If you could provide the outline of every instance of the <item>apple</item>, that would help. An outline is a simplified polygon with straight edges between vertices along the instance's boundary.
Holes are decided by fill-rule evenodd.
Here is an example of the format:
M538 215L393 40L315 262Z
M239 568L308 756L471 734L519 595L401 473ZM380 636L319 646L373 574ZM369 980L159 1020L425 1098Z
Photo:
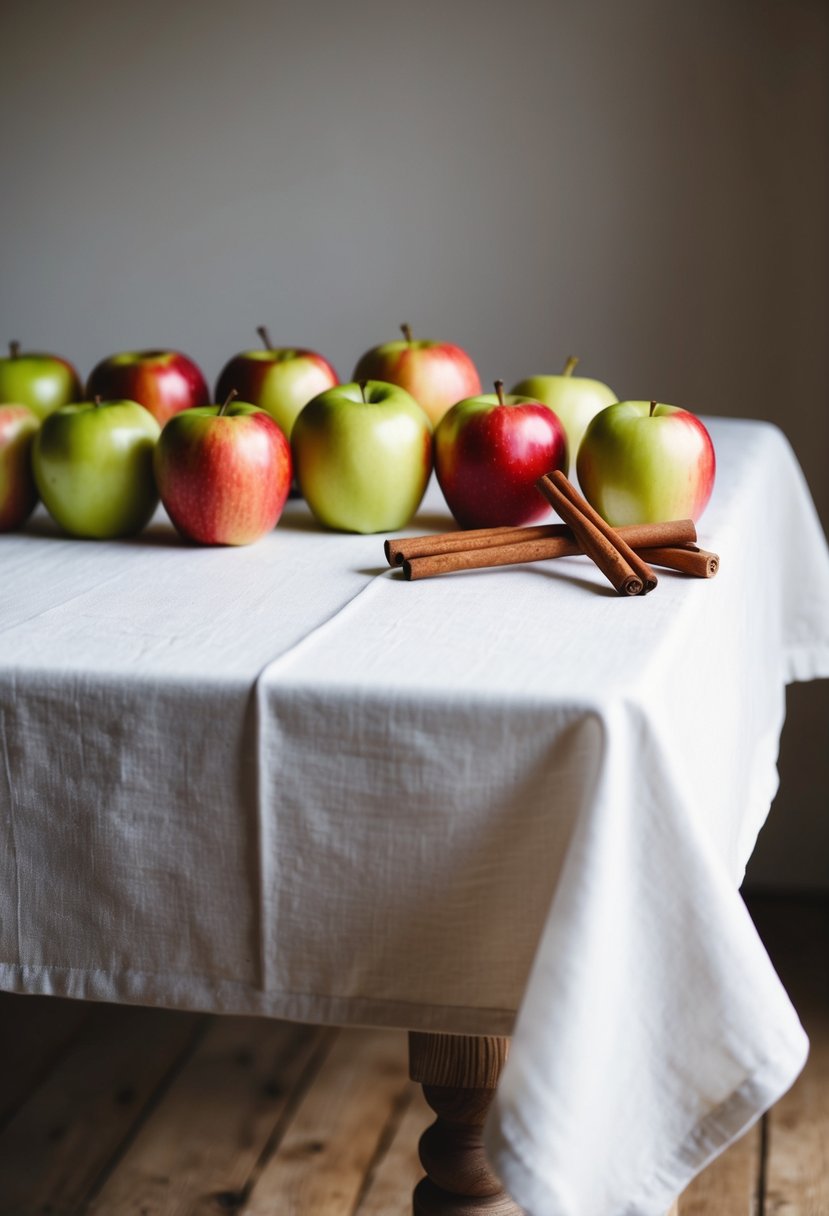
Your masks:
M223 402L231 390L236 390L242 400L255 404L266 410L289 438L295 421L303 407L314 397L339 382L334 367L320 355L308 349L273 347L267 329L261 325L257 330L263 342L263 349L250 350L239 353L228 362L220 374L216 387L216 399Z
M585 431L592 418L603 409L618 401L618 396L605 384L600 381L572 374L580 360L575 356L570 356L560 374L532 376L519 382L512 390L513 394L525 395L540 401L551 408L559 417L567 436L571 470L575 468L578 450Z
M152 470L153 451L161 429L147 409L132 400L98 400L65 405L47 416L33 442L32 465L37 488L50 515L69 534L80 537L103 539L131 535L141 531L159 502Z
M66 360L56 355L31 352L21 353L19 342L10 342L9 347L9 357L0 358L0 402L28 406L41 420L60 406L78 400L82 392L80 380L74 367Z
M612 527L685 518L698 519L708 502L713 488L716 464L713 443L704 425L694 414L675 406L648 401L628 401L610 405L591 421L580 446L577 463L578 477L584 496Z
M164 427L154 455L155 474L162 502L178 532L186 539L207 545L246 545L273 529L282 513L291 483L292 471L290 444L280 428L266 411L252 404L235 400L236 394L233 390L221 406L195 407L175 415Z
M361 357L354 371L353 381L372 380L395 384L407 391L421 407L435 427L451 405L462 399L481 392L481 384L478 373L470 357L460 348L451 344L427 340L414 340L409 325L402 325L403 340L391 341L370 350Z
M20 527L32 512L38 497L31 466L31 450L34 437L40 425L37 415L26 405L0 404L0 532L12 531Z
M87 385L87 393L92 400L97 396L110 399L127 398L143 405L155 418L162 427L177 412L191 407L206 405L210 402L209 390L201 372L195 363L182 353L162 350L146 350L117 353L99 362L90 374Z
M549 515L550 507L536 489L536 480L555 469L564 469L567 463L567 442L564 429L555 414L539 401L519 395L504 396L502 381L495 381L496 393L475 396L459 402L450 409L437 428L435 436L435 471L451 513L463 528L527 525L537 522Z
M321 393L305 407L295 423L292 438L295 468L300 489L316 519L324 525L338 530L361 533L396 530L405 526L418 509L432 471L432 426L427 416L410 394L396 385L371 380L344 384Z

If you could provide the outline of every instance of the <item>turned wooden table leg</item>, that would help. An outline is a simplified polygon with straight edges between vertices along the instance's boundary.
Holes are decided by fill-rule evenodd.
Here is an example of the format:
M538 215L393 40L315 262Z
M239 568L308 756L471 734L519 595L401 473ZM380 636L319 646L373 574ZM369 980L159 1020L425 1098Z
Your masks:
M416 1187L413 1198L413 1216L523 1216L521 1209L509 1198L487 1160L482 1143L482 1130L500 1073L507 1056L509 1040L501 1037L448 1035L411 1032L409 1036L410 1077L422 1084L425 1098L438 1117L420 1139L420 1159L427 1176Z

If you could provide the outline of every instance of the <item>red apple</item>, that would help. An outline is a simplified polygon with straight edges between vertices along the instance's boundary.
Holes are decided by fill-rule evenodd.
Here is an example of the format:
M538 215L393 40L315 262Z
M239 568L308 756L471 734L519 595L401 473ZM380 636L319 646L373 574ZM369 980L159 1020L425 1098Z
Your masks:
M703 423L692 413L674 406L644 401L626 401L608 406L592 419L581 442L577 462L578 479L585 497L612 527L686 518L698 519L708 502L713 488L716 465L713 443Z
M12 531L20 527L32 512L38 497L31 464L31 450L34 437L39 428L39 421L35 413L25 405L0 404L0 532Z
M449 408L457 402L480 393L481 385L479 375L470 357L460 348L451 344L427 340L413 340L410 327L402 325L404 339L392 341L374 348L362 356L355 369L352 379L356 382L374 380L395 384L405 389L417 401L435 427Z
M233 357L221 371L216 387L216 400L223 401L232 390L236 390L242 400L248 401L266 410L289 438L296 418L306 404L320 393L338 384L337 374L329 362L320 355L308 349L273 347L267 329L261 325L257 330L263 342L263 349L244 351Z
M201 372L195 363L182 353L162 350L148 350L118 353L99 362L90 374L86 391L90 398L134 400L145 407L156 419L162 427L174 414L191 407L208 405L210 401L209 390Z
M289 491L292 474L290 446L282 430L265 411L251 404L235 401L232 392L222 406L195 407L175 415L164 427L155 450L154 469L161 500L178 532L186 539L205 544L240 545L253 542L272 529L280 517Z
M495 381L496 393L477 396L459 402L448 411L435 432L435 471L450 510L461 526L467 528L527 525L545 519L551 510L535 487L537 479L554 469L565 469L567 464L567 444L564 429L555 414L545 405L530 398L503 394L502 381Z

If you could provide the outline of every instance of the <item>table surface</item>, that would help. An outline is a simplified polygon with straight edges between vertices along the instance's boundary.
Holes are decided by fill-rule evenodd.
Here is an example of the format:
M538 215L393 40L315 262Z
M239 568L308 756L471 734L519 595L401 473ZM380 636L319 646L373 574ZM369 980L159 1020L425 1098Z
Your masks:
M42 512L19 534L0 538L0 813L0 987L140 1003L476 1033L509 1033L522 1010L490 1140L500 1169L528 1210L564 1160L570 1189L550 1211L586 1215L624 1197L632 1214L664 1207L695 1168L790 1081L804 1053L802 1035L735 891L774 792L784 682L828 673L829 562L810 500L785 439L767 425L710 419L720 467L714 497L700 525L700 542L722 554L722 573L708 583L665 572L652 596L620 600L585 558L408 583L384 566L381 537L344 536L318 530L301 502L291 502L274 534L243 550L199 549L180 544L163 513L135 540L94 544L61 538ZM601 1183L587 1177L570 1133L541 1131L546 1165L531 1168L539 1109L574 1092L573 1136L603 1129L634 1086L641 1090L641 1118L626 1104L636 1151L619 1148ZM452 523L434 484L409 533L444 529ZM706 1011L689 1007L689 993L705 989Z

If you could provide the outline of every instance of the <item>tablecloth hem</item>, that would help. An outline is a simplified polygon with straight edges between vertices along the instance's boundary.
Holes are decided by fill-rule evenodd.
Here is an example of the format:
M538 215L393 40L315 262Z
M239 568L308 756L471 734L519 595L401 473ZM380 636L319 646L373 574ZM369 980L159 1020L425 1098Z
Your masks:
M662 1216L695 1176L751 1128L762 1116L791 1086L805 1066L810 1042L801 1028L799 1035L779 1039L779 1048L774 1057L761 1062L729 1097L697 1123L689 1135L652 1174L633 1202L612 1211L603 1212L600 1216ZM557 1198L557 1179L546 1176L524 1144L525 1137L519 1123L507 1112L501 1112L499 1121L491 1118L486 1125L485 1140L488 1153L506 1189L528 1216L576 1216L575 1209Z
M0 991L123 1004L157 1006L193 1012L266 1017L316 1025L383 1027L439 1033L511 1035L516 1014L515 1010L415 1003L397 999L305 993L265 992L233 980L210 980L191 975L169 975L125 969L116 974L102 969L69 968L0 963Z
M787 648L784 658L784 679L786 684L829 678L829 646L820 646L808 645Z

